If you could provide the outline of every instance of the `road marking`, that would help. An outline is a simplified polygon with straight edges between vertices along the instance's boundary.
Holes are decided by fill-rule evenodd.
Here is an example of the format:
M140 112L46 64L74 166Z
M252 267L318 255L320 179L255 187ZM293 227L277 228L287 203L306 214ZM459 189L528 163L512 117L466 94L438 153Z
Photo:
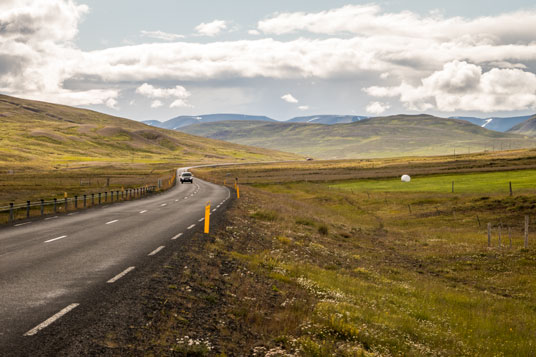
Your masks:
M176 199L175 198L175 202L178 202L180 200Z
M161 207L168 205L165 203L164 203L159 206L163 206Z
M27 222L23 223L16 224L13 226L17 227L29 224L33 223L31 222Z
M78 214L78 212L74 212L76 213L69 213L68 216L70 216Z
M184 197L184 199L188 199L188 197Z
M171 240L175 240L183 235L183 233L180 233L175 236L171 238Z
M205 219L203 218L202 218L197 221L201 222Z
M189 230L195 227L195 224L193 224L187 228Z
M135 269L135 268L136 267L132 266L126 269L122 272L114 277L107 281L107 283L115 283L115 282L123 277L131 271Z
M36 334L41 330L45 328L68 313L79 305L78 303L74 303L72 304L71 304L42 323L38 325L24 334L24 336L32 336Z
M105 225L112 224L118 222L118 220L114 220L110 221L104 224L107 224Z
M152 256L155 255L163 249L165 248L165 246L161 246L159 247L150 253L149 252L148 256Z
M138 213L142 214L148 212L146 211L148 210L143 210Z
M57 216L53 216L55 217L51 217L45 218L45 220L56 219L59 217Z
M48 240L43 243L48 243L58 240L68 237L65 235L62 236Z
M218 211L217 210L217 209L213 209L212 212Z

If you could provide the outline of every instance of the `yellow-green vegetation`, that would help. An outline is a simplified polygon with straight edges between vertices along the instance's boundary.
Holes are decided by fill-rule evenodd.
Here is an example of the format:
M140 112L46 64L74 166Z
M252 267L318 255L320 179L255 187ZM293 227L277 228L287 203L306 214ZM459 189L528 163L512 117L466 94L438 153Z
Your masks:
M196 124L179 129L188 133L242 144L286 151L306 156L323 159L395 157L411 155L442 155L454 153L463 153L535 147L536 141L533 137L491 131L461 120L439 118L427 115L399 115L388 117L374 118L348 124L328 125L300 123L244 121L227 121Z
M530 356L536 354L536 238L532 232L529 238L529 249L523 247L524 216L536 217L536 186L529 186L536 173L532 170L417 177L408 185L398 180L356 180L348 182L288 182L287 169L279 171L281 184L262 183L262 174L251 168L242 168L254 186L242 186L236 214L241 211L248 212L246 225L254 227L269 244L248 254L235 254L236 258L245 261L256 271L278 282L293 285L295 289L305 290L316 299L311 314L296 314L295 319L301 319L300 333L279 338L288 350L296 348L305 355L451 355ZM212 169L198 172L217 181L223 178L222 169ZM502 167L516 166L516 161L530 160L528 156L503 161ZM488 248L486 224L492 223L492 246ZM452 180L460 183L459 192L450 193ZM488 161L474 162L473 167L487 167ZM509 196L508 181L514 184L514 197ZM413 167L400 165L396 168L406 171ZM268 181L276 181L274 172Z
M151 127L139 122L107 115L88 110L41 102L26 100L0 95L0 207L9 202L21 202L43 198L51 198L66 192L70 195L95 191L107 186L107 179L114 188L140 186L150 184L154 185L159 177L169 176L169 171L183 165L224 162L241 162L297 159L296 155L238 145L194 136L174 131Z

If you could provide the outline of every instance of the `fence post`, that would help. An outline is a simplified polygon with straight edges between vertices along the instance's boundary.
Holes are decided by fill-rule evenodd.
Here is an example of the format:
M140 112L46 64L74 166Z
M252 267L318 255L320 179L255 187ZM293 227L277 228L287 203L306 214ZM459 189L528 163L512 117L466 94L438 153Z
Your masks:
M78 207L78 202L77 204L78 196L76 195L74 196L75 202L75 209L79 208Z
M529 221L529 217L527 214L525 217L525 225L524 242L524 247L525 249L528 248L528 239Z
M68 210L68 199L67 196L64 200L65 208L65 212L69 211Z
M498 228L498 246L501 247L501 238L502 224L500 224Z
M92 193L91 196L91 205L94 206L94 193Z
M40 202L41 204L40 211L42 217L44 214L44 199L41 199Z
M508 227L508 231L509 243L509 248L513 247L512 246L511 230L511 227Z
M27 207L26 218L30 218L30 201L27 201Z
M510 196L513 196L512 184L510 180L509 184L509 188Z
M114 199L114 192L113 191L109 192L111 193L111 203L113 203Z
M108 193L106 190L105 195L105 200L104 200L106 204L107 202L108 197Z
M57 212L57 198L54 198L54 214L58 213Z
M116 191L116 200L119 201L119 191Z
M487 224L488 236L488 247L492 246L491 245L491 223L489 223Z
M12 223L14 220L14 214L13 209L14 203L10 203L10 222Z
M454 193L454 181L452 181L452 193Z
M87 196L85 193L83 196L83 207L86 208L86 202Z
M101 205L101 194L99 191L98 196L98 204Z

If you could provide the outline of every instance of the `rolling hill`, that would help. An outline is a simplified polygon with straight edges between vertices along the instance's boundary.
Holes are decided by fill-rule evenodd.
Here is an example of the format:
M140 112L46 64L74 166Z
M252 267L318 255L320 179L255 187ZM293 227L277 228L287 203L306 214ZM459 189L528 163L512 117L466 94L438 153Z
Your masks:
M327 125L281 122L238 122L234 121L198 124L183 128L184 132L196 135L248 145L291 152L301 155L324 159L343 158L360 158L423 155L431 155L452 154L455 150L459 153L536 146L536 140L516 135L491 131L461 120L439 118L427 115L399 115L395 116L367 119L347 124Z
M536 136L536 115L532 116L528 119L520 123L513 127L508 131L510 133L529 136Z
M145 124L162 128L176 130L193 124L226 121L262 121L275 122L276 120L263 116L257 116L238 114L207 114L209 115L191 116L179 116L163 122L153 120L143 121Z
M296 159L295 155L263 149L243 146L194 136L176 131L152 127L136 121L111 116L88 110L48 103L20 99L0 94L0 167L11 167L15 165L37 166L52 165L59 163L75 163L87 165L99 165L110 162L143 163L179 163L237 161L253 160L254 161Z

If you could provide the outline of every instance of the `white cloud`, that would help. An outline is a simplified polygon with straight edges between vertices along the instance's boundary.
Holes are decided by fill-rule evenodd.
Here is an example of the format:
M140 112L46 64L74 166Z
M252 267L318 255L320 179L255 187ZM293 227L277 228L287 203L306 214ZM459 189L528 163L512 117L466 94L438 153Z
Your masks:
M471 108L488 111L498 108L505 111L532 108L533 87L532 80L536 68L536 11L519 11L514 13L471 19L456 17L447 18L437 14L422 16L408 11L389 13L374 5L351 5L325 12L280 14L259 23L259 30L265 33L281 34L299 31L322 34L318 39L301 37L293 40L261 39L205 43L183 42L156 43L124 46L94 51L83 51L74 46L79 23L89 8L72 0L3 0L0 7L0 91L13 95L74 105L102 104L117 107L120 89L138 88L145 96L163 101L167 98L174 107L185 106L190 95L184 87L156 88L148 84L154 81L188 81L206 84L212 81L266 78L273 79L300 79L329 81L357 79L372 97L396 97L409 108L449 110L453 108ZM197 27L201 34L214 35L229 27L225 21L217 20ZM171 41L181 36L157 31L146 31L144 35ZM452 63L466 63L454 72L444 73ZM463 88L466 92L451 94L456 88ZM378 87L385 79L391 87ZM448 93L444 99L436 93Z
M375 115L379 115L383 113L391 107L387 104L379 102L371 102L366 108L367 113L369 113Z
M258 29L265 33L278 35L292 33L298 31L305 31L313 33L334 35L339 34L354 34L359 36L388 37L430 38L442 41L448 41L455 39L460 42L477 44L486 43L490 44L511 43L515 41L529 43L533 41L536 28L536 11L520 11L493 16L480 17L471 19L460 17L445 18L436 12L426 16L422 16L410 11L392 12L384 12L380 6L375 4L366 5L348 5L335 9L313 13L296 12L278 14L271 18L258 22Z
M160 100L155 100L151 102L151 106L149 107L154 108L158 108L164 105L163 104Z
M289 103L298 103L298 100L291 94L289 93L284 95L280 98Z
M253 35L260 35L260 32L257 30L251 29L253 30L250 30L249 29L248 34Z
M478 111L486 112L536 109L536 74L518 69L504 69L494 68L485 73L480 66L462 61L454 61L444 65L443 69L435 72L422 80L420 85L414 86L404 82L394 87L371 87L364 89L368 94L375 97L399 97L401 102L410 110L424 111L429 109L436 108L445 112L452 112L457 110Z
M197 26L195 28L198 33L202 35L209 36L214 36L218 34L227 28L227 24L226 21L220 20L214 20L214 21L207 23L202 23Z
M187 103L186 99L190 97L192 94L183 87L179 85L173 88L158 88L151 85L147 83L144 83L136 89L136 93L144 96L150 98L158 98L162 99L167 98L172 98L175 100L171 103L170 108L181 107L192 107ZM161 106L164 104L159 100L154 100L151 105L152 108L156 108Z
M305 111L309 109L309 106L303 105L304 106L299 106L298 109L302 111Z
M118 101L114 98L110 98L106 100L105 105L110 108L115 109L119 109L118 106Z
M169 33L164 32L160 31L146 31L142 30L140 34L144 37L152 38L167 41L173 41L184 38L185 37L184 35Z

